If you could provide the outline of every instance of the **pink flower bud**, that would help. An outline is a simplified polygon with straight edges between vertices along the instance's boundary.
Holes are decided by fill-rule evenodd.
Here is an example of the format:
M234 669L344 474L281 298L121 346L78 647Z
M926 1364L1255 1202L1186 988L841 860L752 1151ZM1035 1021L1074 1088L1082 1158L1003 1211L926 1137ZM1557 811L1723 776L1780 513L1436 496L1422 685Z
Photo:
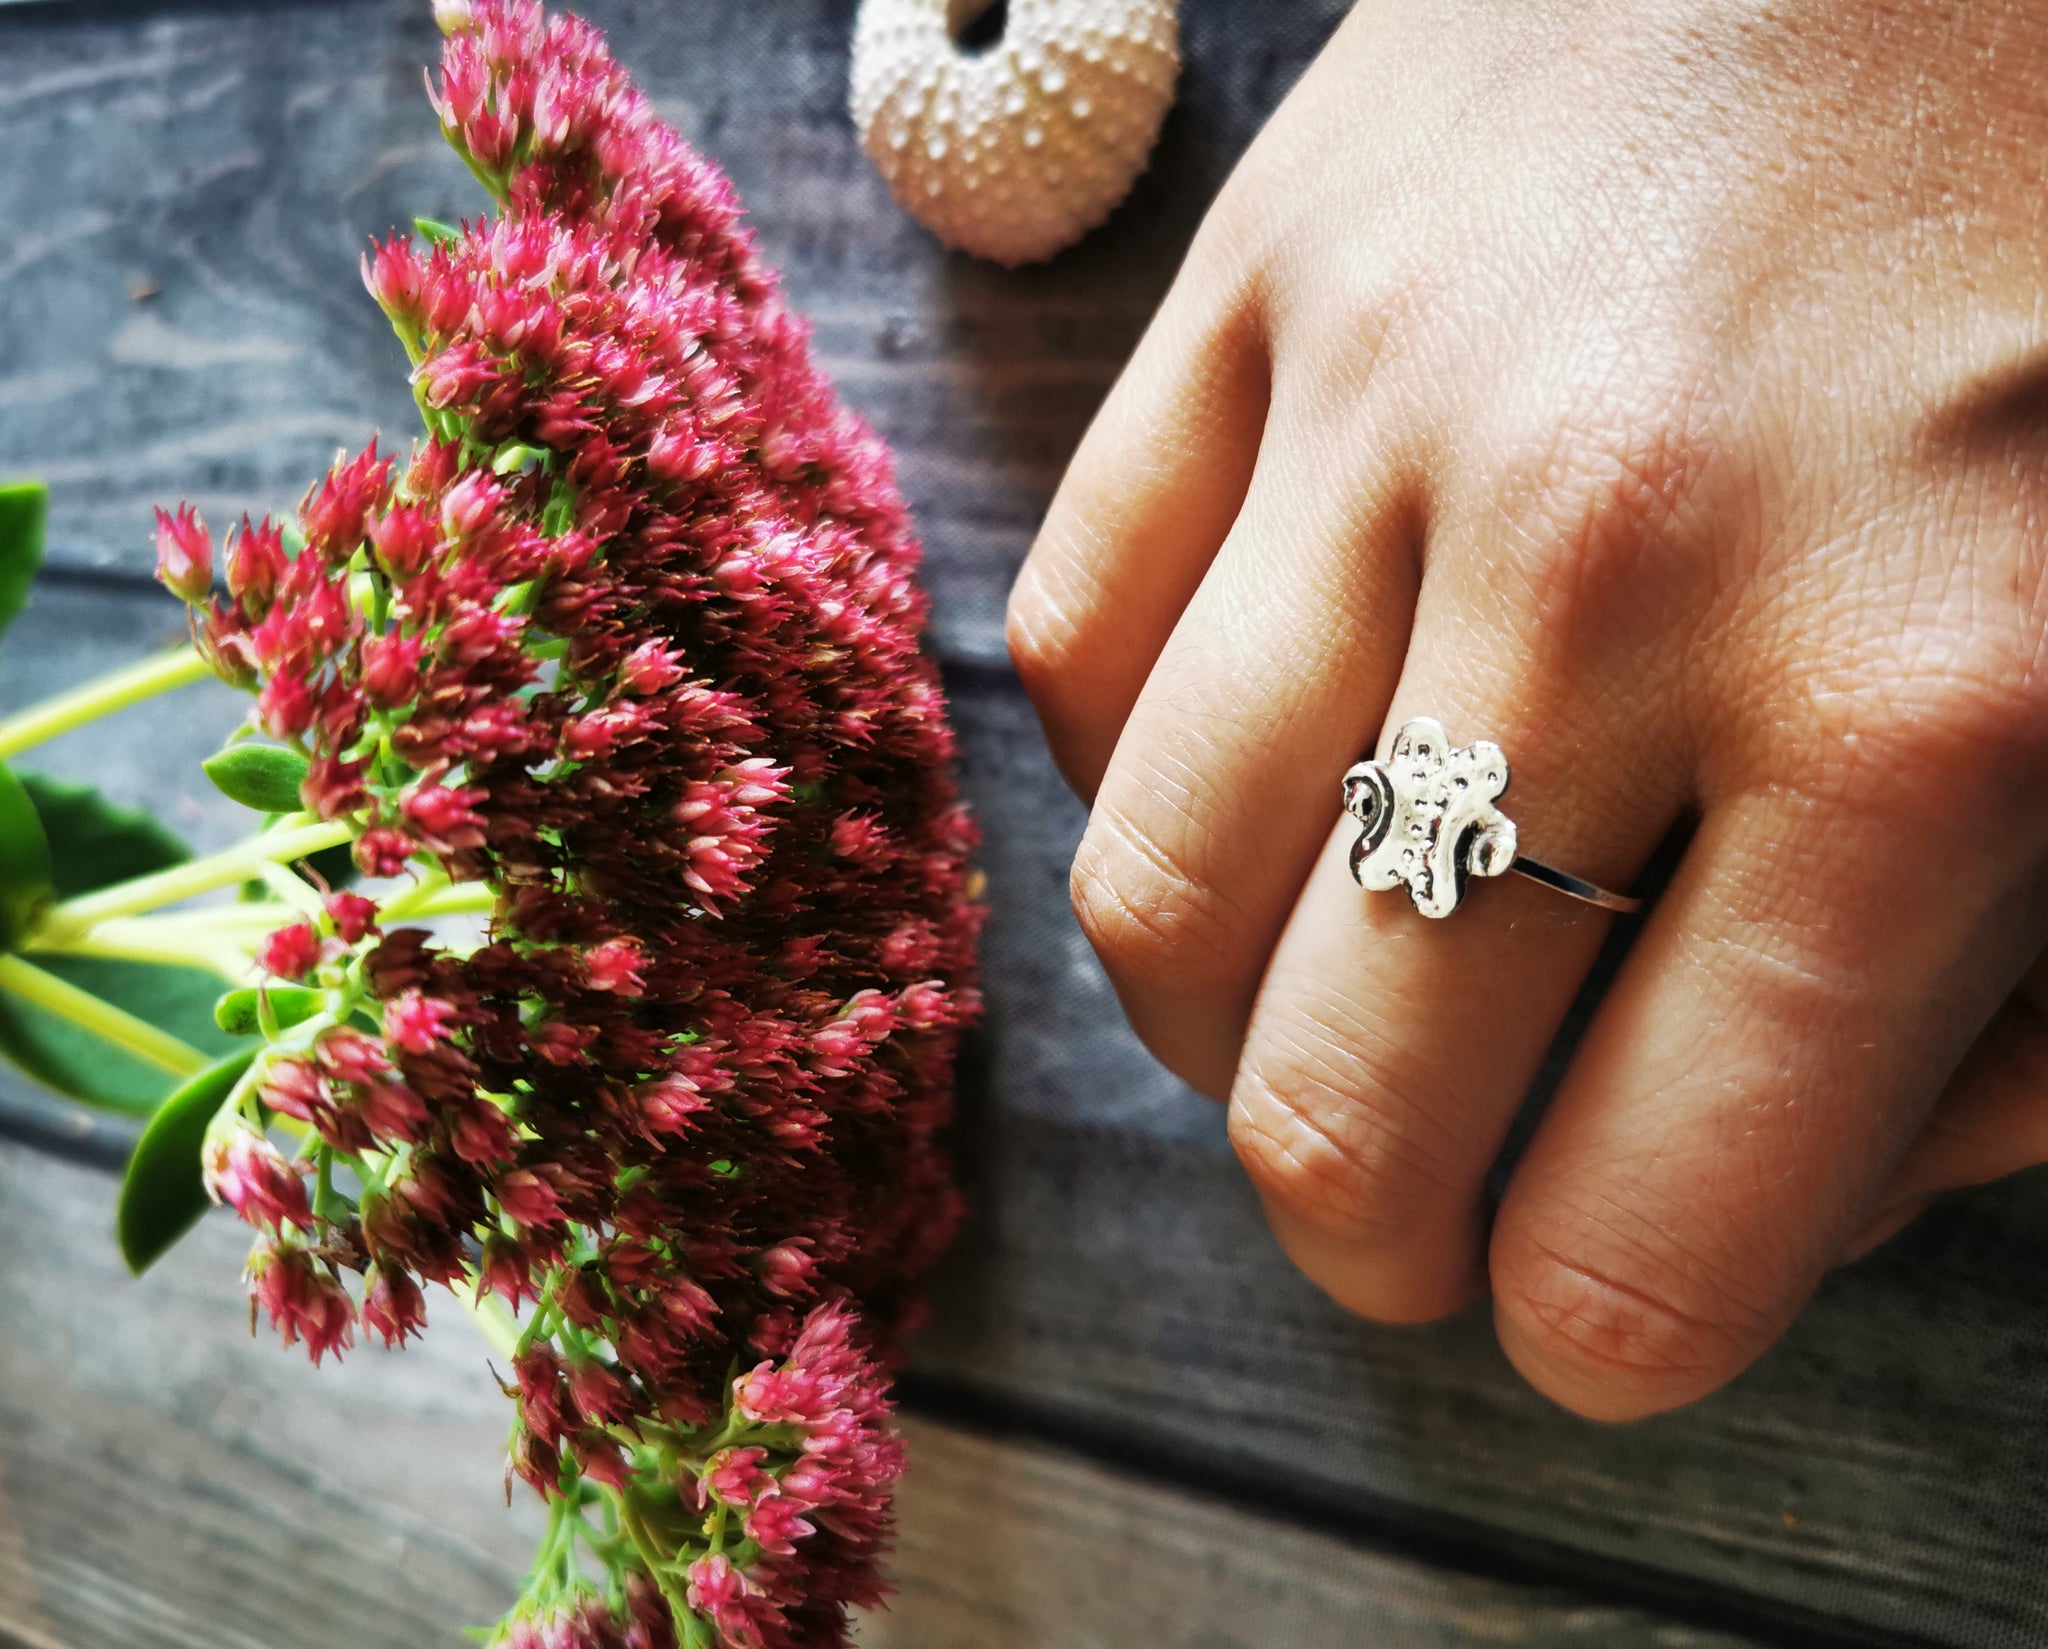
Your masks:
M203 1179L212 1200L232 1206L245 1222L277 1230L288 1224L310 1232L314 1227L304 1179L262 1135L249 1127L237 1127L210 1135L204 1152Z
M368 641L363 644L361 685L364 696L371 705L385 710L408 703L419 691L422 645L419 639L393 631Z
M364 254L361 263L364 284L372 296L393 320L400 325L416 328L422 317L423 270L412 248L399 237L383 242L372 241L373 252Z
M316 1268L311 1256L302 1248L272 1246L260 1249L251 1260L248 1273L254 1296L288 1347L303 1340L315 1365L330 1353L337 1354L352 1342L355 1310L346 1290L332 1274Z
M402 505L389 512L375 527L373 538L378 558L393 575L401 579L413 578L427 566L442 545L437 524L424 508L413 505Z
M265 1072L261 1095L263 1102L272 1110L302 1122L312 1122L331 1104L331 1096L324 1079L309 1061L292 1058L272 1060Z
M367 1087L358 1103L358 1114L375 1141L386 1144L419 1139L430 1119L417 1093L403 1082L377 1081Z
M425 996L417 990L407 990L385 1004L383 1012L385 1033L392 1043L408 1053L425 1054L447 1039L456 1021L455 1009L446 1001Z
M693 1117L709 1108L695 1084L685 1077L669 1076L641 1086L635 1093L644 1129L651 1137L682 1132L690 1126Z
M299 674L281 673L272 676L264 685L257 697L257 718L266 733L280 740L294 740L305 734L314 724L318 707L311 688L305 678Z
M516 1154L519 1138L505 1114L487 1100L479 1099L458 1114L450 1131L450 1140L457 1154L464 1162L484 1166L508 1161Z
M206 600L211 588L213 546L209 532L190 504L181 505L175 517L157 509L157 577L168 589L191 604Z
M226 582L231 593L237 598L245 615L260 619L268 610L289 565L280 531L268 517L253 528L245 515L239 530L231 536L226 549Z
M629 1479L627 1463L621 1445L607 1433L587 1427L570 1439L570 1452L583 1476L617 1490L626 1489Z
M809 1508L797 1500L783 1495L771 1493L750 1510L742 1521L745 1533L767 1553L785 1557L793 1555L795 1542L815 1532L813 1524L801 1515Z
M751 1506L758 1497L774 1488L774 1478L760 1466L767 1456L767 1449L749 1446L722 1450L707 1462L703 1475L703 1483L718 1500L729 1506L743 1508Z
M515 1312L524 1301L537 1297L536 1286L525 1250L515 1241L501 1232L494 1231L484 1240L478 1266L478 1276L481 1287L503 1299Z
M316 1059L325 1073L334 1081L366 1085L380 1082L392 1073L380 1041L350 1027L336 1027L322 1033L314 1049Z
M816 1261L811 1253L809 1240L800 1238L762 1250L757 1263L762 1285L771 1293L784 1298L791 1298L810 1293L812 1277L816 1269Z
M355 862L365 875L386 878L403 875L416 848L415 842L403 832L387 827L372 827L358 838L353 851Z
M570 1400L578 1413L590 1424L607 1425L624 1421L632 1413L633 1401L630 1389L615 1370L589 1357L573 1357L565 1363Z
M378 455L374 440L368 449L331 470L316 487L301 511L301 523L310 547L338 566L348 560L365 541L371 517L382 510L389 488L392 462Z
M503 495L503 488L486 470L470 470L443 496L441 508L442 528L448 537L459 540L473 537L491 520Z
M408 1337L419 1335L425 1325L425 1301L418 1284L403 1270L380 1265L372 1275L361 1307L361 1322L366 1332L378 1335L388 1347L396 1349Z
M401 810L426 844L444 853L455 848L483 845L482 818L477 806L484 793L473 788L459 788L421 782L409 787L401 797Z
M564 1396L566 1387L561 1361L550 1344L541 1339L513 1357L513 1372L517 1383L521 1422L537 1437L548 1442L558 1442L564 1434Z
M559 1223L563 1217L560 1200L553 1185L529 1168L514 1168L497 1175L490 1187L504 1213L519 1225L543 1227Z
M590 989L617 994L623 997L638 997L642 992L644 958L638 945L632 939L615 939L599 944L585 953L586 983Z
M643 696L660 692L681 680L684 673L679 654L658 640L648 640L628 654L618 670L621 691Z
M310 922L301 921L278 929L267 936L258 948L256 961L265 972L285 980L304 980L320 964L322 947L320 937Z
M354 946L374 928L378 914L378 908L375 902L359 894L344 891L327 894L323 906L340 940L348 946Z

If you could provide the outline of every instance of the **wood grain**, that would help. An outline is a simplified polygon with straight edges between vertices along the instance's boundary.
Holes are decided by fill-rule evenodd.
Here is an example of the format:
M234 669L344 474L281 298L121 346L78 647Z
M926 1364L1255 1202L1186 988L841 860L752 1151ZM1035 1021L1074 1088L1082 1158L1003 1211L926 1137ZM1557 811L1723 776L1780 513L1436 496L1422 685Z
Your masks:
M2048 1640L2048 1326L2034 1284L2048 1260L2048 1186L2039 1177L1953 1203L1893 1250L1831 1282L1783 1345L1729 1392L1682 1414L1618 1432L1574 1422L1528 1394L1501 1359L1482 1316L1417 1333L1371 1329L1322 1302L1277 1255L1209 1107L1163 1074L1133 1042L1065 909L1065 867L1081 823L1000 660L1000 598L1063 461L1167 281L1206 198L1342 8L1335 0L1187 0L1188 79L1156 168L1111 226L1047 269L1008 275L946 256L897 213L853 145L840 109L849 3L598 0L590 6L674 120L731 166L842 387L894 443L930 549L939 630L991 872L990 1018L959 1138L977 1217L945 1271L915 1376L933 1403L1008 1421L1263 1508L1586 1577L1790 1640L2003 1647ZM145 565L148 504L193 489L213 517L289 503L336 444L411 420L391 343L353 279L361 237L420 212L454 216L473 199L436 140L417 89L431 31L413 0L111 5L88 1L0 13L0 204L15 236L0 252L0 468L45 471L57 482L52 577L0 658L0 709L152 644L176 624L170 604L119 582ZM215 843L237 820L192 774L237 711L227 694L200 691L38 754ZM481 1599L497 1560L367 1523L352 1480L286 1478L261 1508L410 1563L401 1598ZM118 1160L125 1133L0 1080L0 1127L82 1159ZM146 1416L60 1404L33 1480L61 1477L69 1457L148 1452ZM205 1478L199 1445L131 1468L155 1495ZM136 1296L110 1281L98 1333L149 1361L123 1325ZM348 1573L314 1571L315 1602L385 1606ZM47 1253L0 1242L0 1266L32 1293ZM300 1384L246 1401L319 1414ZM1213 1550L1218 1603L1251 1583ZM217 1513L230 1551L256 1513L246 1504Z
M483 1339L444 1297L429 1335L399 1354L360 1352L316 1372L268 1338L249 1339L237 1273L246 1233L218 1215L141 1283L124 1276L108 1236L111 1176L3 1146L0 1153L0 1466L17 1487L21 1562L13 1564L0 1526L0 1642L58 1649L323 1649L339 1641L396 1649L457 1642L460 1627L492 1618L514 1594L538 1520L524 1490L508 1512L499 1491L507 1408L489 1376ZM1060 1452L913 1421L907 1428L917 1464L901 1504L900 1599L861 1632L865 1649L1168 1649L1261 1649L1276 1643L1319 1649L1377 1640L1425 1649L1483 1643L1568 1649L1736 1649L1739 1640L1567 1596L1436 1571L1107 1471Z
M2039 1372L2048 1362L2048 1330L2027 1281L2048 1261L2048 1207L2037 1179L1955 1202L1897 1248L1834 1280L1777 1351L1726 1393L1683 1413L1619 1431L1573 1421L1527 1392L1500 1356L1482 1316L1423 1331L1378 1330L1338 1312L1293 1274L1268 1238L1211 1106L1173 1083L1135 1046L1063 905L1061 886L1080 811L1058 791L1014 685L995 673L954 669L951 687L995 896L987 949L992 1018L969 1087L958 1143L976 1214L936 1282L937 1317L914 1359L917 1376L940 1402L1016 1420L1259 1503L1294 1506L1393 1538L1422 1527L1476 1552L1542 1541L1541 1565L1626 1565L1635 1584L1681 1608L1713 1590L1763 1623L1810 1632L1817 1617L1875 1640L2001 1645L2048 1629L2038 1553L2048 1536L2048 1437ZM236 707L232 695L201 691L48 748L45 765L100 782L211 844L236 828L238 812L191 775ZM108 661L153 642L172 605L157 594L44 588L29 622L0 659L0 707L68 657ZM119 1160L133 1128L63 1107L0 1077L0 1126L106 1165Z
M189 494L216 523L293 502L339 447L415 425L398 346L356 275L364 241L423 214L451 219L480 209L481 194L441 141L419 80L437 45L424 0L323 0L317 5L112 7L88 3L0 13L0 204L16 236L0 253L0 462L53 483L52 554L65 565L147 569L151 505ZM1225 2L1190 6L1187 76L1154 167L1109 226L1052 266L1012 274L946 254L898 210L857 146L843 109L851 0L732 5L712 0L593 0L580 9L610 31L663 113L729 167L843 394L889 434L933 559L946 650L999 661L1001 604L1038 516L1082 427L1148 318L1227 164L1346 7L1341 0L1289 0L1250 25Z

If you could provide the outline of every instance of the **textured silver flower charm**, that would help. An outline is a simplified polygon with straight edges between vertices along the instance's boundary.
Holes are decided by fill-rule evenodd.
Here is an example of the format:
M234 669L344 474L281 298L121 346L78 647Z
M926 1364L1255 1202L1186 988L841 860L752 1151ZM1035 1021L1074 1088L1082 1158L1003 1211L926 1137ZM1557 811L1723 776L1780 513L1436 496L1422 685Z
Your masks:
M1509 766L1500 747L1484 740L1463 748L1452 747L1441 724L1426 717L1406 722L1395 738L1387 761L1360 761L1344 775L1344 806L1362 828L1350 856L1351 873L1364 889L1379 891L1405 884L1418 911L1438 919L1457 909L1469 876L1499 876L1513 867L1517 849L1515 826L1493 805L1509 786Z

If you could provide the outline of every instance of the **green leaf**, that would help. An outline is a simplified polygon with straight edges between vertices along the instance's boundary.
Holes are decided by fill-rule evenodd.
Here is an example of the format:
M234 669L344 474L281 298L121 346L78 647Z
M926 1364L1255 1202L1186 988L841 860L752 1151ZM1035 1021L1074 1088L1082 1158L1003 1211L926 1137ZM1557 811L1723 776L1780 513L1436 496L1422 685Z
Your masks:
M524 473L547 468L553 455L546 449L517 442L506 442L495 454L492 465L492 472L500 477L515 473Z
M57 898L65 899L185 861L191 855L180 839L149 816L110 803L92 788L25 772L20 778L42 824L51 855L51 878ZM144 1114L158 1106L177 1079L162 1069L55 1014L12 997L0 996L0 1053L43 1084L87 1104ZM228 1055L237 1045L214 1021L213 1008L221 987L216 975L203 969L83 956L37 954L36 965L212 1055Z
M227 992L219 998L214 1007L215 1022L221 1030L233 1036L246 1037L262 1033L261 999L266 996L274 1024L281 1030L303 1022L323 1010L325 999L323 991L299 986L271 985L262 989L245 987Z
M117 1236L122 1254L132 1273L142 1275L192 1227L212 1203L202 1178L202 1148L207 1128L255 1057L256 1050L244 1048L194 1075L164 1100L139 1139L127 1167L117 1202Z
M310 768L306 758L291 750L273 745L245 743L232 745L210 757L202 765L204 772L220 791L236 802L263 813L288 813L301 808L300 789Z
M424 238L438 246L452 245L462 237L460 229L439 220L417 215L413 220L415 230Z
M13 946L33 923L41 907L54 896L54 883L50 850L43 826L28 790L4 764L0 764L0 949Z
M182 864L192 856L182 839L150 815L111 803L93 787L24 771L20 776L51 842L55 890L60 899L74 898L121 880Z
M37 481L0 482L0 632L4 632L27 604L31 585L42 561L47 511L47 488Z

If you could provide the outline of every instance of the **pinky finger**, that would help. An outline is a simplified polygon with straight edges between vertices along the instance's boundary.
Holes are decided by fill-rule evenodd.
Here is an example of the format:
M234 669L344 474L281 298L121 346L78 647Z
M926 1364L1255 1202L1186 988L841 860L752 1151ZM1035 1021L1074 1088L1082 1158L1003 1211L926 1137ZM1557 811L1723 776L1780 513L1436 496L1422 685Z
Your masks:
M1900 1231L1939 1193L1988 1183L2048 1161L2048 958L2041 960L1997 1014L1944 1091L1895 1174L1873 1206L1876 1211L1842 1256L1845 1263L1862 1257Z

